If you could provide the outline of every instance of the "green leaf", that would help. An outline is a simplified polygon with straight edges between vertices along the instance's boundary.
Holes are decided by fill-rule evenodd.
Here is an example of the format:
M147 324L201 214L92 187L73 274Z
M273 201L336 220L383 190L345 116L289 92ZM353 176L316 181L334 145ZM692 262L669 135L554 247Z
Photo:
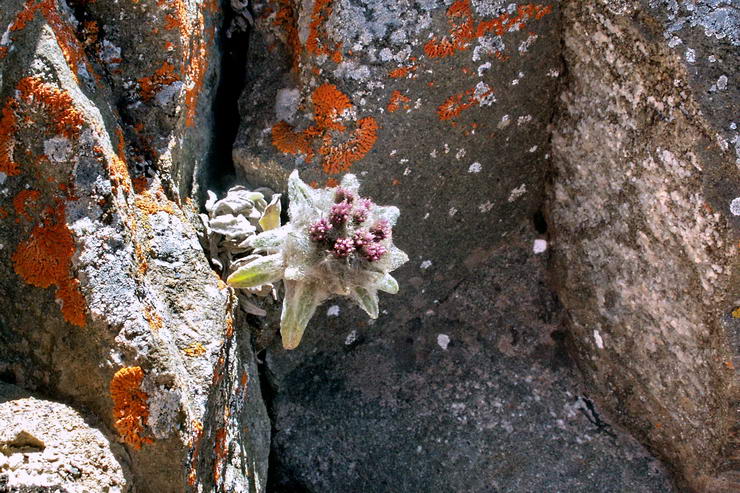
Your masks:
M312 207L315 201L314 198L315 194L314 190L299 178L298 170L294 170L290 175L288 181L288 195L291 206L295 203L295 206L307 206Z
M280 194L274 194L270 203L265 209L259 221L259 224L263 231L267 231L281 227L280 226L280 219L281 209Z
M252 236L248 239L248 246L252 247L255 251L271 251L279 249L286 239L288 230L285 226L277 229L271 229L270 231L264 232L258 235Z
M227 280L228 284L236 288L247 288L256 287L265 284L274 282L282 278L284 269L282 254L275 254L260 258L238 269L229 276Z
M351 296L358 304L372 319L376 319L378 317L379 311L377 291L371 288L370 290L360 287L355 287L352 291Z
M378 290L384 291L384 292L392 294L396 294L399 290L399 286L397 280L389 274L385 274L385 276L380 280L376 286Z
M314 314L317 307L323 300L323 296L317 285L313 283L285 280L285 297L283 301L283 307L281 315L281 323L280 330L284 349L294 349L299 345L306 327L311 318Z

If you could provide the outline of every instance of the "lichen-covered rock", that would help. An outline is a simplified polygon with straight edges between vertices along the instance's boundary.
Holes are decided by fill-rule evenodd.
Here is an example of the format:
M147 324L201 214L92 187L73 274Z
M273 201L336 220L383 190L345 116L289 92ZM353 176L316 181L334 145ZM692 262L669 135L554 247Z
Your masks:
M154 102L176 82L158 78L150 84L132 79L152 53L166 57L169 50L156 48L151 43L165 43L154 28L139 25L139 16L115 11L119 8L144 9L138 2L96 2L69 6L60 0L11 1L3 4L0 21L4 35L0 43L0 245L0 370L23 386L37 388L91 410L128 448L134 484L143 491L223 490L230 491L264 491L270 427L261 398L250 334L233 332L234 294L211 271L192 225L199 220L179 192L191 191L193 167L208 151L193 144L211 130L190 130L211 113L197 109L200 100L213 100L212 86L205 86L196 56L208 59L213 42L199 30L212 5L199 2L158 2L145 17L148 23L155 17L188 48L174 53L180 64L174 70L182 84L175 96L173 113L166 115ZM85 30L98 29L103 41L115 39L115 32L128 42L114 68L102 68ZM152 101L141 94L128 99L119 90L132 84L151 89ZM105 24L87 25L94 8L105 9ZM157 136L150 153L140 147L148 131Z
M96 426L94 417L84 415L64 404L43 399L34 396L16 386L0 383L0 487L1 491L63 491L71 493L90 491L121 493L135 491L125 451L107 433Z
M705 88L690 84L693 60L686 60L689 70L669 47L678 42L663 39L661 25L635 2L621 2L622 10L609 3L572 3L564 11L565 58L569 76L553 138L554 181L550 205L550 223L554 225L555 268L559 294L570 315L570 332L589 386L608 411L671 466L682 488L705 492L736 491L738 486L723 479L722 472L730 469L734 398L732 354L725 333L739 322L730 315L740 299L737 255L738 219L730 214L730 204L740 187L740 178L733 151L727 147L716 123L722 101L708 101ZM736 56L721 50L701 53L702 58ZM708 122L697 101L715 105ZM715 2L685 2L696 12ZM731 68L736 79L737 63Z
M266 360L275 428L271 477L277 490L342 491L595 491L649 491L670 491L666 478L622 432L608 428L618 438L616 446L597 430L605 424L589 410L560 346L558 305L544 284L545 261L532 251L535 238L539 254L546 236L539 214L548 162L548 130L562 68L557 3L478 1L361 2L343 1L255 1L255 28L250 45L250 79L241 102L243 121L234 152L237 172L254 184L281 188L294 167L316 186L334 186L346 171L359 175L365 193L377 202L397 205L402 211L393 240L412 260L398 271L399 295L383 297L381 314L373 324L354 306L339 301L316 313L302 345L291 354L271 346Z

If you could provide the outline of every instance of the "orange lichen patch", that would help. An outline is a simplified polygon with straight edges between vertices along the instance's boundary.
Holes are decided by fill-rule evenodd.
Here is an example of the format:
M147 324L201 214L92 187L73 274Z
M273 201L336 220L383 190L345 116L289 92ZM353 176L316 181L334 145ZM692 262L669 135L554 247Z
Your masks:
M326 180L325 187L328 188L332 188L338 186L339 184L338 180L334 179L336 178L331 177Z
M226 441L227 433L226 428L222 427L217 430L215 439L214 450L215 459L213 467L213 479L214 483L218 484L222 467L223 461L226 455Z
M4 208L0 207L0 219L4 219L8 217L9 215L9 214Z
M18 102L14 99L8 99L0 114L0 172L4 173L9 176L15 176L20 174L20 169L17 163L13 161L13 153L15 140L14 137L17 127L17 118L15 114L15 110Z
M148 395L140 389L144 374L140 367L135 367L124 367L116 372L110 384L110 392L113 402L113 410L114 426L125 442L131 445L136 449L140 449L143 444L152 443L152 438L142 437L143 424L149 414L149 409L147 401Z
M732 317L738 319L740 319L740 307L736 307L731 313Z
M244 387L245 386L246 386L249 380L248 372L244 371L241 376L240 381L240 386Z
M331 5L334 0L315 0L311 15L311 21L309 25L309 33L306 42L306 48L307 52L315 55L328 55L335 63L339 63L342 58L341 50L342 44L340 43L333 46L329 39L324 27L327 20L331 15L333 9Z
M136 195L135 202L136 207L146 214L154 214L158 212L166 212L170 214L175 214L174 204L170 201L169 201L161 190L156 190L148 189Z
M285 42L290 52L292 61L292 68L295 72L299 66L301 50L301 44L298 33L297 13L291 0L278 0L279 9L274 17L273 25L282 30L285 36Z
M234 322L233 317L231 313L227 313L225 323L226 327L225 334L227 338L229 338L233 335L234 327ZM220 364L223 364L223 361L220 361Z
M397 78L405 78L410 72L415 71L417 67L414 65L410 65L412 66L407 66L399 67L390 71L388 75L391 78L399 79Z
M190 345L183 349L184 355L191 357L197 357L202 355L206 353L206 348L199 342L195 342L190 344Z
M84 51L71 27L62 16L55 0L27 0L23 8L9 28L10 33L24 29L28 23L32 21L37 12L41 14L51 28L60 47L64 57L76 80L80 64L83 61L89 74L94 74L93 68L87 60ZM0 52L0 59L4 55Z
M143 315L149 326L152 331L156 332L164 326L164 322L161 316L157 313L156 309L148 305L144 305Z
M298 133L287 122L281 121L273 126L273 145L282 152L293 154L304 154L309 163L315 155L314 146L320 142L319 153L324 157L322 165L325 172L332 174L347 170L353 162L363 158L371 149L377 138L377 124L374 118L368 117L359 120L350 140L338 145L333 145L334 134L344 133L348 129L338 120L346 110L352 108L349 98L332 84L323 84L312 92L311 100L313 105L315 124Z
M49 121L56 132L70 138L78 137L85 122L83 115L77 110L71 97L66 91L35 77L25 77L19 81L17 88L23 100L27 103L36 103L47 113Z
M203 87L207 70L208 62L208 49L207 51L204 39L198 38L195 48L191 54L186 72L190 85L185 94L186 118L186 127L193 127L197 106L197 99ZM214 36L214 32L212 28L209 32L209 36L212 40Z
M37 224L32 230L29 238L19 243L18 247L12 257L15 272L28 284L42 288L47 288L53 285L57 286L57 298L63 302L62 311L65 319L70 323L83 327L85 323L85 301L79 290L79 283L70 276L69 270L72 256L74 252L74 241L65 221L63 205L59 204L57 210L47 212L53 219L44 224Z
M59 284L57 292L57 298L62 301L62 306L61 310L64 318L70 323L84 328L86 321L86 317L85 313L86 302L79 288L79 280L69 277Z
M346 128L338 123L337 119L344 110L351 108L352 105L349 99L345 94L338 90L336 86L332 84L323 84L314 90L312 94L312 101L314 105L314 110L316 123L323 129L329 129L342 131Z
M320 153L325 156L322 165L324 172L328 174L335 174L346 171L350 168L353 163L363 158L373 147L377 139L378 124L373 117L364 117L356 123L358 127L354 132L353 138L345 143L334 146L321 146Z
M144 101L150 101L161 88L163 86L171 84L179 80L179 79L174 72L174 66L168 62L163 62L162 66L156 70L153 76L149 77L142 77L138 79L140 87L140 95Z
M475 102L474 100L462 101L465 95L463 92L455 95L451 96L440 105L437 110L440 120L449 120L458 116L464 110L472 106Z
M450 26L448 34L440 39L433 38L424 45L424 53L431 58L441 58L450 56L460 51L466 50L472 41L491 32L499 37L512 30L525 28L528 21L533 19L538 20L553 11L551 6L528 4L518 6L515 14L503 14L496 18L481 21L476 24L472 11L469 0L457 0L447 10L448 21Z
M29 220L33 219L28 213L26 209L26 202L29 201L34 202L38 201L40 196L40 192L36 190L22 190L14 197L13 201L13 205L16 212L20 217L23 217Z
M392 94L388 104L386 108L388 112L394 112L401 108L401 103L406 103L411 100L407 96L403 95L398 90L394 90Z
M282 152L290 154L305 154L309 163L314 154L311 144L305 132L295 132L292 126L286 122L281 120L272 127L272 142L275 147Z

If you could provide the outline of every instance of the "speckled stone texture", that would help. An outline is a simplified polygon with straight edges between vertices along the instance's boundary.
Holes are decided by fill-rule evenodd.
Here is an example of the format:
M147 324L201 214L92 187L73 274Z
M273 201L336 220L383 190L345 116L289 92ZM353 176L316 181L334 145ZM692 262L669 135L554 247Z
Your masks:
M540 215L549 153L549 131L563 70L558 5L494 2L333 2L331 12L315 7L322 2L254 2L256 26L250 46L250 79L241 101L243 122L233 153L238 173L255 184L282 187L287 173L295 167L317 186L330 183L346 170L360 175L363 193L402 209L394 240L412 259L398 271L401 293L381 298L381 316L373 324L356 308L342 301L328 302L312 321L300 348L287 353L276 345L267 348L265 364L274 429L270 480L273 491L634 491L671 492L666 474L624 431L611 427L580 386L563 347L560 306L545 282L547 253L534 254L534 241L539 238L538 253L546 246L546 226ZM370 117L378 123L377 138L364 156L333 168L344 142L350 142L361 119ZM333 84L350 102L328 122L319 91ZM482 36L467 40L466 28Z
M125 446L134 483L139 491L181 491L188 490L265 491L269 423L262 400L249 333L233 331L233 297L209 266L193 228L195 213L185 196L194 188L195 168L208 150L198 143L211 138L210 109L215 87L213 70L203 65L218 60L212 29L221 17L213 2L58 2L54 0L11 1L0 8L0 119L0 368L3 378L89 409ZM115 373L126 368L143 376L114 395L111 389ZM138 404L130 399L143 394Z
M637 3L573 3L564 10L564 55L569 74L552 140L554 172L549 209L558 292L569 315L568 329L589 388L610 414L643 441L672 468L682 489L707 492L736 491L740 485L730 473L738 466L733 462L736 386L729 336L740 321L731 315L739 300L737 246L739 221L728 209L740 186L734 152L725 141L727 108L737 108L736 85L726 94L702 84L717 70L727 70L733 81L737 76L736 36L671 27L665 32L663 25ZM672 37L684 33L697 50L697 60L683 58L670 48L681 43ZM681 2L696 12L721 2ZM700 71L698 57L713 68ZM735 7L726 7L735 16Z
M31 491L62 491L70 493L82 493L88 491L99 491L103 493L128 493L134 490L125 449L111 440L111 436L101 429L93 416L85 415L62 403L41 399L13 385L0 383L0 487L0 491L19 493L26 487Z

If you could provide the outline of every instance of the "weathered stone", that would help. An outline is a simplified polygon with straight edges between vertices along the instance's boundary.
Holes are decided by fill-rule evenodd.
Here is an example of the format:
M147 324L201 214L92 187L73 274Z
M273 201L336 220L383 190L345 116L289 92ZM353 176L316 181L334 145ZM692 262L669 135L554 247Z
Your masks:
M0 110L0 169L2 180L0 235L0 370L23 386L39 389L89 409L127 445L134 482L141 491L182 491L190 487L203 490L264 491L270 426L261 397L249 333L233 331L234 296L210 269L192 225L199 220L177 193L191 191L193 167L207 152L197 144L212 131L209 113L198 106L200 100L213 101L213 84L205 86L205 62L214 48L204 22L213 5L201 3L147 6L146 21L173 32L159 37L155 28L124 10L139 11L139 2L90 3L72 10L53 0L6 3L0 13L0 24L5 33L0 54ZM162 108L160 96L175 82L163 79L141 81L151 64L165 66L166 43L174 35L176 65L173 73L184 85L173 96L173 107ZM100 69L94 47L122 46L121 57ZM94 28L95 7L106 20ZM86 37L86 30L96 30L97 40ZM206 128L191 131L197 122ZM139 147L148 141L152 149Z
M399 271L400 294L381 299L382 315L373 325L350 304L329 302L314 319L303 343L293 353L268 347L266 361L274 426L271 482L276 491L543 491L671 491L664 474L636 443L593 414L563 351L559 305L545 285L545 259L532 251L535 238L540 252L546 235L537 212L541 205L549 153L548 131L562 67L557 5L506 4L502 2L334 2L330 11L323 2L255 2L256 27L250 47L251 78L242 100L243 125L233 153L240 175L254 184L280 188L292 168L321 186L348 170L361 176L364 194L402 209L394 240L413 260ZM366 117L379 124L368 153L343 151L365 149L352 140ZM336 113L327 110L326 95L331 96Z
M125 450L119 445L99 426L94 417L84 415L64 404L37 398L13 385L0 383L0 485L1 491L23 491L24 487L31 491L64 491L72 493L87 491L114 492L127 492L134 491Z
M740 324L730 315L740 299L736 243L740 221L729 214L729 205L740 187L740 175L715 123L725 117L721 99L715 100L700 83L710 74L693 66L694 60L685 60L690 70L669 47L676 42L662 39L660 24L635 2L621 2L623 9L605 8L606 3L571 3L564 11L565 59L570 79L561 97L562 111L554 125L553 148L554 173L549 218L554 234L553 248L558 292L569 315L569 328L587 384L607 410L671 466L681 487L697 491L735 491L738 486L720 474L733 468L727 460L732 442L733 365L726 332ZM727 40L726 47L715 52L701 51L701 57L735 58ZM697 2L691 9L704 9L709 2Z

